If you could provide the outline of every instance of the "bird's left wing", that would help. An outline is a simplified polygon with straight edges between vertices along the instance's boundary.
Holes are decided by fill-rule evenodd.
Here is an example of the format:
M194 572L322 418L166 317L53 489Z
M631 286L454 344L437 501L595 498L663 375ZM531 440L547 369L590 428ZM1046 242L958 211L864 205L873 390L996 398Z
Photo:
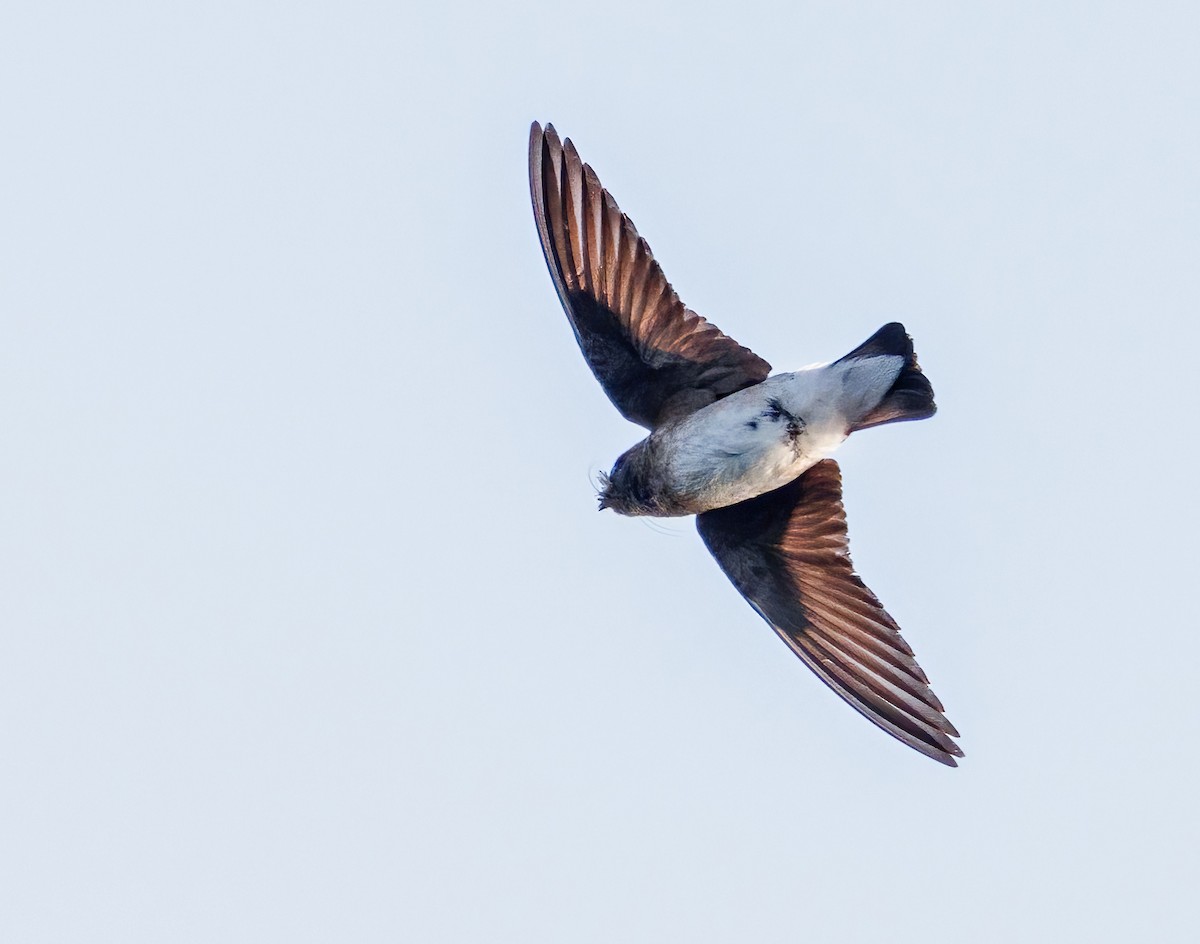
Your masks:
M697 525L703 540L733 584L809 668L848 703L882 729L927 756L953 767L963 751L950 739L958 736L894 621L854 571L849 552L839 468L833 460L823 460L788 485L744 502L698 515Z
M546 262L585 359L612 402L626 418L651 429L745 387L765 380L771 365L689 309L680 300L629 217L622 212L589 165L583 163L570 139L562 142L550 124L544 130L536 122L531 127L529 150L530 187L535 218Z

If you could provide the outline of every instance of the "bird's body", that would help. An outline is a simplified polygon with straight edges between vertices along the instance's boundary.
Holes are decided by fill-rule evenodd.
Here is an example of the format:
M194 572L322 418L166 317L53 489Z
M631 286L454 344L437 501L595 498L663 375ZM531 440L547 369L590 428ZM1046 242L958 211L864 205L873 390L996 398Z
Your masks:
M733 393L675 421L658 428L620 458L601 499L602 505L626 515L678 516L701 513L741 502L785 485L834 452L847 437L854 422L881 401L903 366L902 356L882 355L873 358L817 365L794 372L771 376L762 382Z
M611 401L626 418L647 428L650 434L620 456L603 482L599 505L625 515L674 516L696 514L700 536L735 587L816 675L869 720L921 753L952 767L962 752L952 739L958 735L891 617L854 572L849 555L838 465L827 458L852 432L887 423L927 418L935 412L932 389L916 360L911 340L901 324L891 323L838 360L771 377L769 364L684 306L663 275L644 239L568 141L534 123L530 135L529 172L535 219L547 264L584 357Z

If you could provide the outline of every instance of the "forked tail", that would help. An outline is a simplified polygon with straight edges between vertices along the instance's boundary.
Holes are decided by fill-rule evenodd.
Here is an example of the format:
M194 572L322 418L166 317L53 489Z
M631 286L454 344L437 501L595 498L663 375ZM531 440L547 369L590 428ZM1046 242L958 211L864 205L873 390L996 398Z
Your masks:
M879 402L850 427L851 432L893 422L924 419L933 415L936 411L931 384L922 371L915 356L913 343L902 324L893 322L882 327L870 338L854 350L839 359L837 363L882 356L900 356L904 358L904 366Z

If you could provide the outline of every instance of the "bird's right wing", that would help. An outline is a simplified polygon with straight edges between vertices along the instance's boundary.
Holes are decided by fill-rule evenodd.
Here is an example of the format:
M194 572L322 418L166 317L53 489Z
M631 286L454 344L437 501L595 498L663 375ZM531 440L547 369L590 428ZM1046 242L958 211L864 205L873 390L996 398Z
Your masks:
M682 304L654 259L649 246L599 181L591 167L583 163L569 138L563 144L551 124L543 130L535 121L531 129L529 151L530 186L536 223L547 264L586 361L612 402L626 418L650 429L767 378L770 365Z
M833 460L823 460L787 486L735 505L698 515L698 531L719 565L746 599L814 673L848 703L882 729L927 756L953 767L963 751L950 739L958 736L894 621L854 571L849 554L839 468Z

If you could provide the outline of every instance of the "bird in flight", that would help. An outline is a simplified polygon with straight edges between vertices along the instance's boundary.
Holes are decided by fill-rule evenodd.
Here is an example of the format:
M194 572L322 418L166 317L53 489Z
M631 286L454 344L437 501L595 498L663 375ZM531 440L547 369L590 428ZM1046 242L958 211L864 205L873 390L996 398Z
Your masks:
M952 739L959 736L890 615L852 569L838 464L827 457L853 432L887 423L928 418L936 411L931 385L916 361L912 341L901 324L891 322L839 360L773 376L768 363L685 306L667 281L648 245L569 140L534 122L529 138L529 173L534 216L549 271L585 359L610 400L624 417L650 430L648 436L622 454L601 481L600 506L628 516L695 516L701 538L735 587L793 651L830 688L878 727L926 756L952 767L963 752Z

